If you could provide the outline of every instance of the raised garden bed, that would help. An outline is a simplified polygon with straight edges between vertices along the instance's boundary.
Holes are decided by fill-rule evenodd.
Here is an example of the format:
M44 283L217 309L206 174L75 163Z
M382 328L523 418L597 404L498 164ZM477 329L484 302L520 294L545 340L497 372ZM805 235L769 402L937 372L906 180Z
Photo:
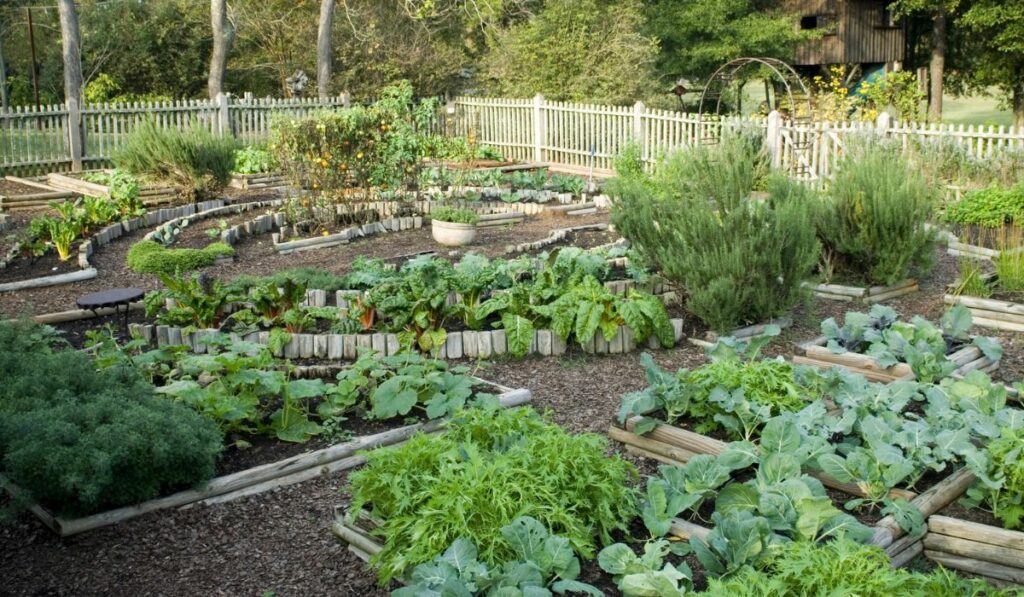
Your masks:
M810 285L816 297L847 302L857 301L868 304L875 303L895 298L918 291L919 287L916 279L907 279L889 286L874 286L870 287L848 286L836 284L818 284Z
M628 452L671 465L685 464L690 458L699 454L717 455L726 449L726 442L662 422L653 430L641 436L633 432L641 417L630 417L623 426L613 424L608 431L609 437L624 444ZM890 497L906 499L926 518L962 496L976 479L968 469L962 467L920 494L900 489L890 490ZM874 534L870 543L885 550L896 566L903 566L923 551L922 535L908 536L892 516L886 516L874 524ZM823 473L808 471L809 475L819 480L823 485L857 497L862 497L866 494L855 484L841 482ZM671 531L673 535L683 539L707 534L707 529L680 519L674 519Z
M360 437L345 443L261 465L210 480L203 488L187 490L131 506L111 510L76 519L68 519L57 516L38 504L32 504L28 507L47 527L64 537L111 525L152 512L170 508L223 502L293 484L358 466L365 462L364 452L381 447L400 444L417 433L434 433L443 429L444 419L407 425L379 433ZM523 405L531 402L531 392L525 389L512 389L478 379L479 384L494 388L501 407L506 408ZM19 496L19 488L0 478L6 490L14 496Z
M23 178L12 176L6 176L0 187L0 211L11 211L34 210L46 208L50 202L61 202L72 199L78 196L75 192L57 189L37 180Z
M110 192L110 187L104 184L88 181L73 175L57 173L51 173L46 177L46 181L49 186L66 191L70 191L78 194L97 197L108 196ZM163 205L177 201L182 191L179 187L167 185L142 185L139 190L139 198L147 206Z
M280 172L247 174L232 173L228 187L245 190L268 189L276 189L285 188L289 186L288 182Z
M826 348L827 340L823 335L797 346L804 354L795 356L792 361L797 364L810 365L824 368L841 367L859 373L870 380L886 383L900 379L909 380L915 377L910 365L901 363L888 367L881 366L876 359L866 355L850 352L836 353ZM957 365L955 372L961 375L976 369L987 372L994 371L999 365L999 361L994 361L984 356L978 346L966 345L945 356Z
M78 245L77 265L78 271L69 272L56 275L48 275L0 284L0 292L6 292L34 288L53 286L97 278L98 271L90 265L90 260L95 250L110 243L124 235L147 226L193 217L199 212L215 210L223 206L223 201L215 200L196 204L186 205L173 208L163 208L148 212L144 215L119 222L112 223L96 231ZM4 260L0 261L0 270L4 269L12 261L20 256L15 246Z

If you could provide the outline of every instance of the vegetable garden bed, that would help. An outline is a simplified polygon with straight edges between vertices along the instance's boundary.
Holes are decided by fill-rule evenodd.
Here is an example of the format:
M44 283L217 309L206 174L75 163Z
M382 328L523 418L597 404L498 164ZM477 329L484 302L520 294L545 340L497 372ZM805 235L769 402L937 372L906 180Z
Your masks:
M269 189L280 189L288 187L289 183L280 172L269 172L265 173L247 174L232 173L228 187L244 190Z
M841 328L832 317L821 323L822 336L798 345L803 354L793 358L794 363L826 368L842 367L856 372L871 380L887 383L899 379L909 380L922 375L931 380L954 374L962 375L974 370L990 372L998 368L1002 350L998 342L990 338L968 335L972 323L971 312L961 307L955 308L942 317L938 326L918 317L903 323L893 309L876 305L869 313L848 312Z
M869 304L895 298L918 291L919 287L916 279L907 279L892 285L865 287L840 285L836 284L822 284L810 285L816 297L825 299L849 302L857 301Z
M952 294L944 294L944 303L951 305L962 305L970 310L975 325L999 330L1015 332L1024 332L1024 303L1013 302L986 298Z
M112 242L122 236L144 227L197 217L201 214L223 209L223 201L213 200L200 203L171 208L160 208L126 220L112 223L94 232L90 237L83 240L77 247L77 262L78 271L56 275L49 275L0 284L0 292L6 292L32 288L39 288L92 279L97 277L98 271L90 265L90 260L95 250ZM0 270L4 269L12 260L19 258L20 250L16 245L0 263Z
M39 504L32 504L28 507L46 526L62 537L70 536L111 525L149 513L170 508L225 502L355 467L365 463L365 451L402 443L417 433L434 433L442 430L444 419L439 419L407 425L371 435L359 437L344 443L212 479L201 488L187 490L134 505L74 519L61 518ZM474 377L478 384L496 389L498 403L503 409L528 404L532 399L528 389L512 389ZM19 488L1 477L0 483L14 498L21 494Z
M60 173L51 173L46 178L47 184L55 188L88 196L101 197L110 195L110 185L90 181L78 176ZM156 184L142 185L138 192L143 203L148 206L164 205L177 201L181 193L180 187ZM110 171L93 171L93 173L107 173Z

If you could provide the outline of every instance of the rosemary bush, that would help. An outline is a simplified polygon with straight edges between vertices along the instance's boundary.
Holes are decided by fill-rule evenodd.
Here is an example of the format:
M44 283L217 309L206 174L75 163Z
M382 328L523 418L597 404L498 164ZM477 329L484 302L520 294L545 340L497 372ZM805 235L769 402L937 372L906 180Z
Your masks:
M936 203L936 190L894 150L883 146L874 145L850 151L841 163L818 219L818 230L825 252L825 270L866 284L889 285L909 276L912 270L929 271L933 265L936 234L925 226L933 213Z
M686 290L687 308L711 328L723 332L742 324L762 321L785 313L805 295L800 284L809 277L820 253L812 219L817 201L810 191L780 177L768 176L764 153L755 141L733 136L714 148L700 147L672 154L652 177L632 176L619 178L613 186L617 195L612 211L612 221L645 259ZM750 200L753 189L766 185L769 200Z
M229 137L218 137L202 126L194 123L185 130L159 128L153 119L149 119L142 122L128 138L125 144L113 159L118 168L138 176L148 176L180 185L187 199L194 200L222 189L228 182L235 163L235 142Z

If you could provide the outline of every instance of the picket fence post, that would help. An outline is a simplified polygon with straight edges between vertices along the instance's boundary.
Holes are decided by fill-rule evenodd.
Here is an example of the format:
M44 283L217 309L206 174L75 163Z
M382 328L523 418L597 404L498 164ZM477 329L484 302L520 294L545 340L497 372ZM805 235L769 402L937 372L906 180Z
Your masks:
M884 111L879 113L876 119L876 128L878 135L884 137L886 135L891 125L891 115L887 112Z
M216 104L218 108L218 131L221 136L227 136L232 134L229 111L229 98L227 94L219 92L216 97Z
M543 112L545 101L543 94L538 94L534 97L533 110L534 146L534 162L543 162L543 142L545 137L544 124L544 116Z
M646 109L645 105L642 101L638 101L634 104L632 118L632 142L640 147L643 154L644 142L643 117ZM647 157L645 154L643 157Z
M67 115L68 119L68 145L73 172L81 172L83 169L83 159L84 131L82 125L82 115L81 106L77 98L68 98L66 102Z
M781 165L782 152L781 115L777 110L772 110L767 117L766 136L766 144L771 160L772 167L776 168Z

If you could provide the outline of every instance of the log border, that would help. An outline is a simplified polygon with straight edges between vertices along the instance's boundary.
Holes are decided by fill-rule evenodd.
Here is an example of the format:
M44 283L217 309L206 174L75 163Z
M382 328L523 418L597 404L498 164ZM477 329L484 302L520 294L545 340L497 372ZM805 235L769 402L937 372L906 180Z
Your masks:
M819 298L848 302L861 302L867 304L871 304L902 296L919 290L918 280L909 278L892 285L864 287L821 283L817 284L805 282L804 286L811 288L815 296Z

